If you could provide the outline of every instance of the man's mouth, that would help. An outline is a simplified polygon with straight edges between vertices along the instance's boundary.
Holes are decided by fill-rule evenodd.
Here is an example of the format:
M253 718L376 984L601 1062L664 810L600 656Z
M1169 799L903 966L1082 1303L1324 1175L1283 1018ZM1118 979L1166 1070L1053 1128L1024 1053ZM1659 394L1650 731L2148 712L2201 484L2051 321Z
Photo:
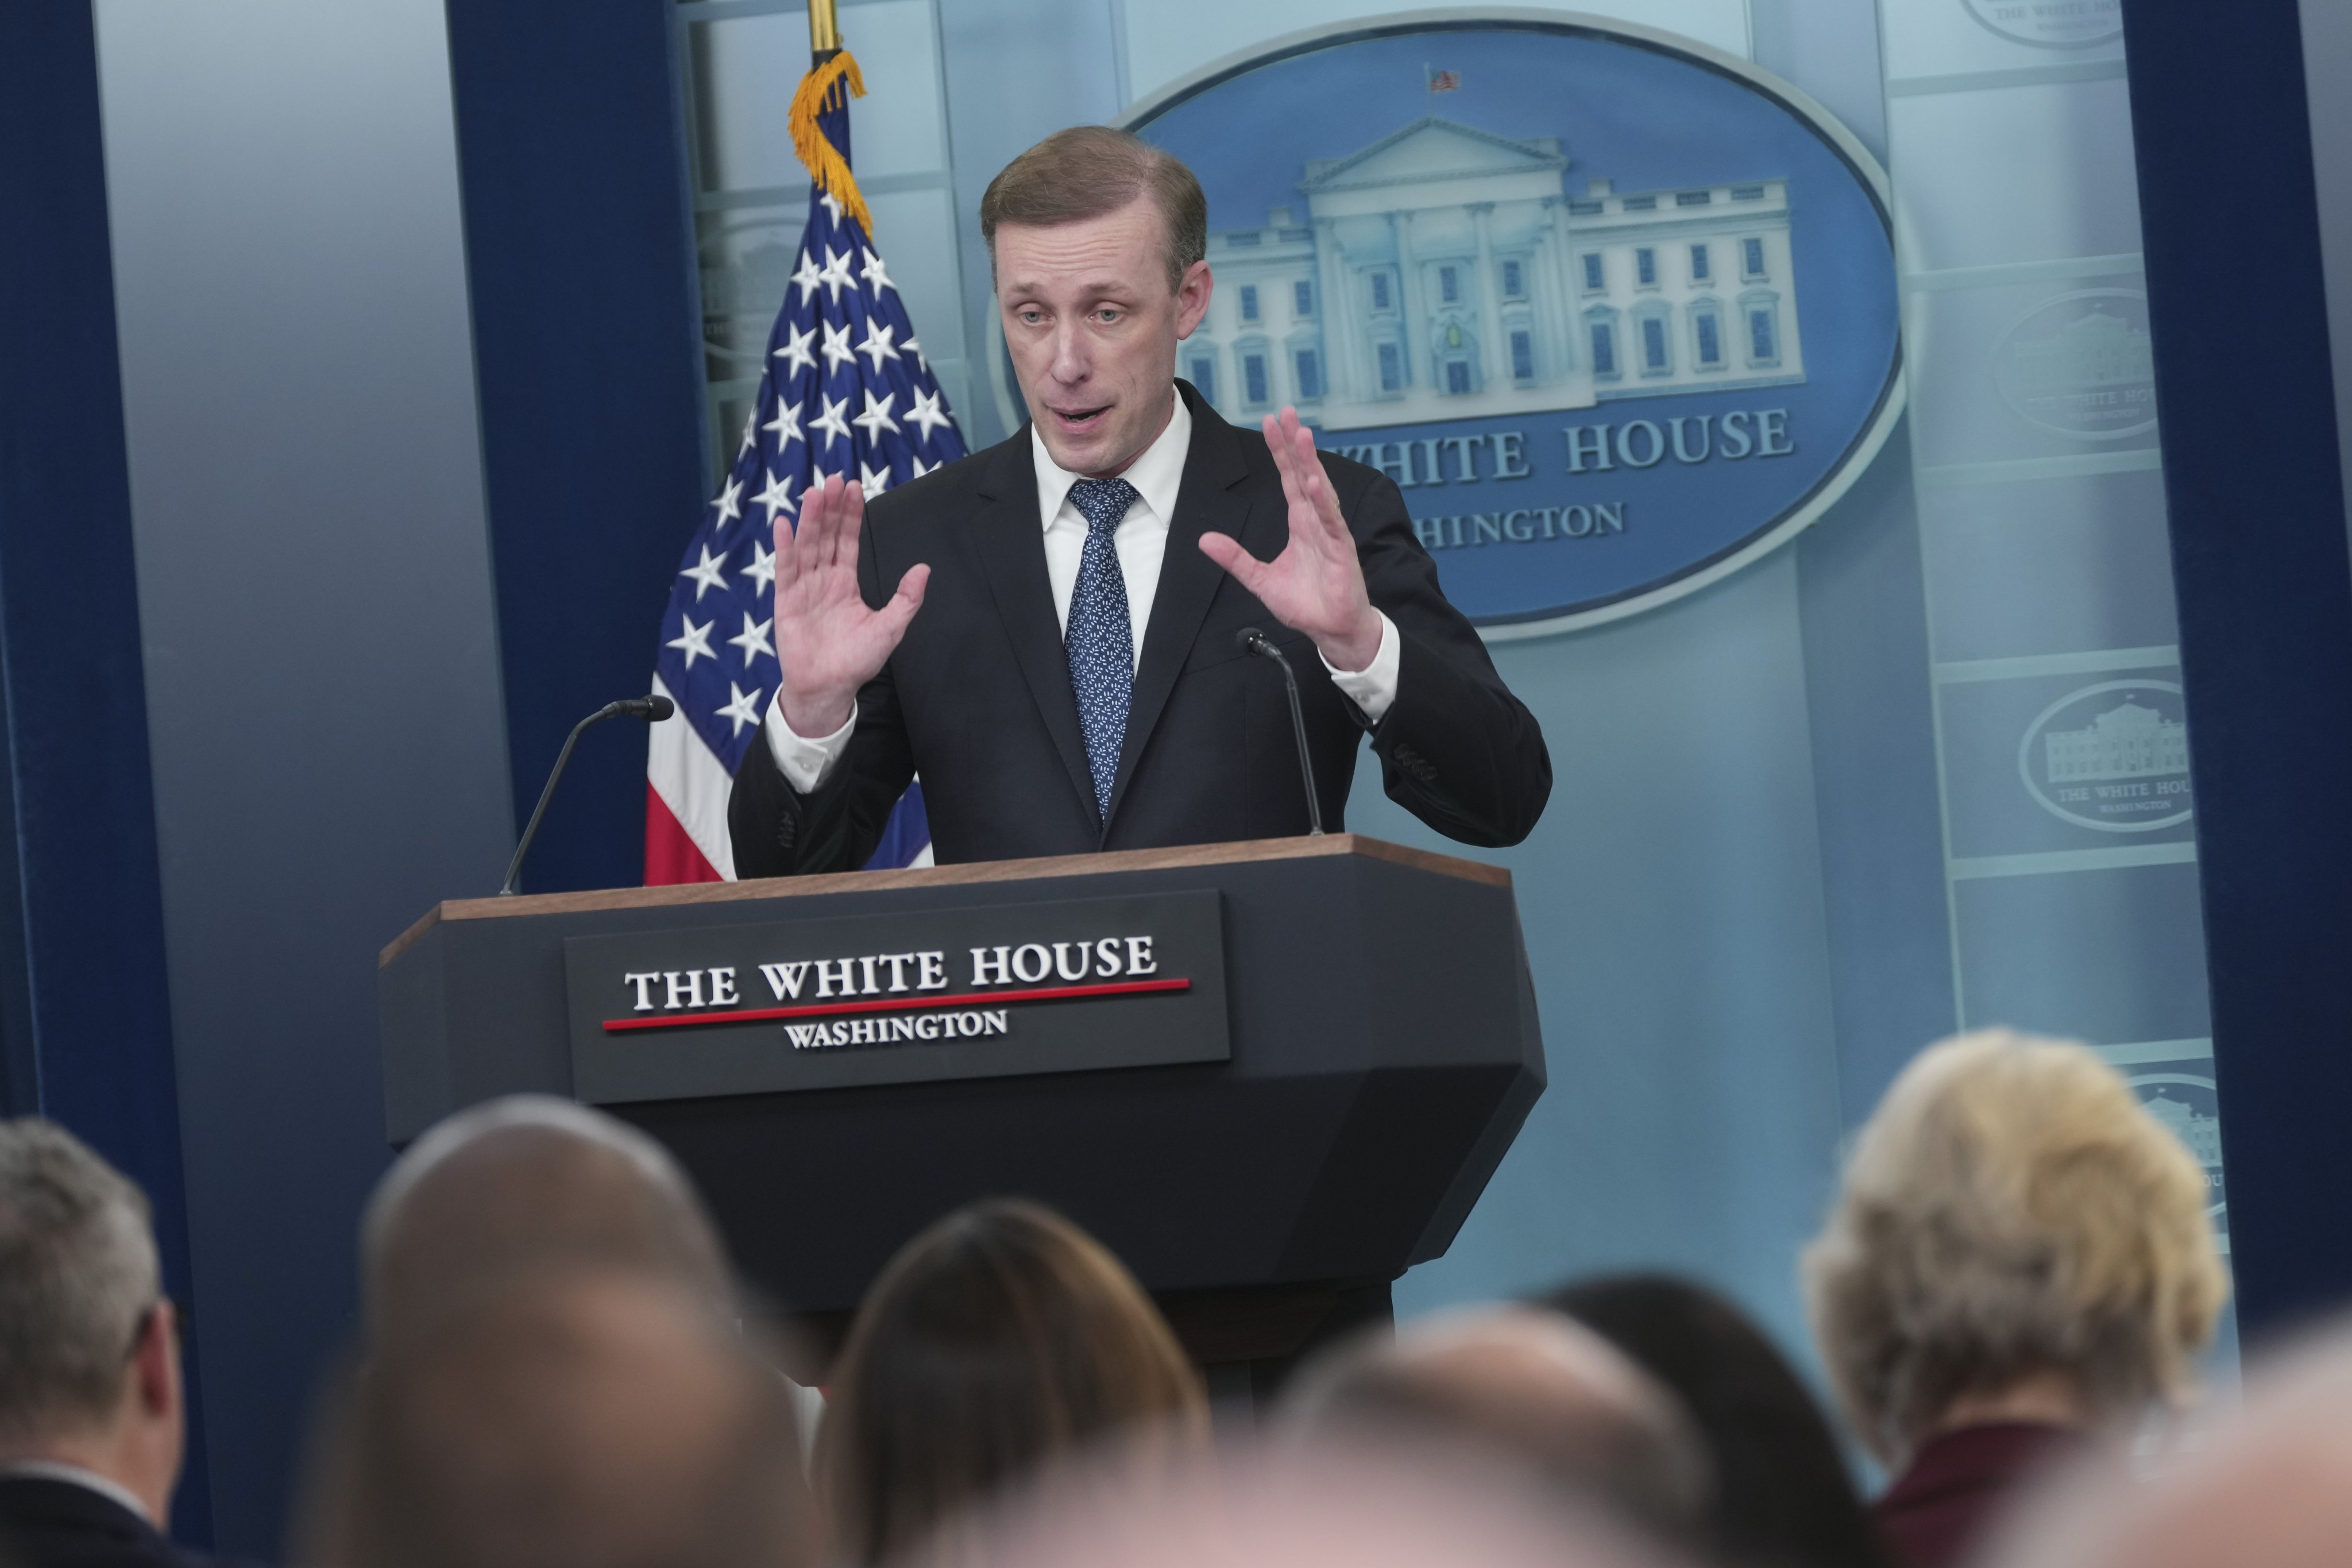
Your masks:
M1067 429L1081 431L1096 427L1109 410L1109 405L1079 409L1052 408L1056 420Z

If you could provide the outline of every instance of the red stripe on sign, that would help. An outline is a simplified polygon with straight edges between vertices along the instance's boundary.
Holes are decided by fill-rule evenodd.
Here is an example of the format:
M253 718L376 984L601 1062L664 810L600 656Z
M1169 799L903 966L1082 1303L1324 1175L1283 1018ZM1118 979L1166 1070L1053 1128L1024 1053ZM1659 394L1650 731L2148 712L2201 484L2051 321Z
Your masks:
M827 1016L1011 1003L1026 1003L1189 990L1189 978L1172 978L991 993L827 1003L793 1006L608 1019L601 1026L607 1032L615 1032L819 1016Z

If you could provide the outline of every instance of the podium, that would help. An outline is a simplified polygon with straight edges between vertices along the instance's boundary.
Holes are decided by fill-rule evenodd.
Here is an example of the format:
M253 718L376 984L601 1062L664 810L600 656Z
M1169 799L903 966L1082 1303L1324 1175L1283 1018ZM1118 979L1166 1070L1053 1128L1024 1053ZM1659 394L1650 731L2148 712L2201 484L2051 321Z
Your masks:
M1391 1280L1445 1251L1545 1085L1533 988L1507 870L1348 834L1245 843L769 880L453 900L437 906L381 953L380 1009L389 1140L400 1146L446 1114L499 1094L539 1090L597 1103L660 1140L695 1179L744 1277L801 1324L821 1364L866 1287L898 1246L951 1207L986 1194L1031 1196L1066 1214L1111 1247L1156 1297L1198 1363L1268 1371L1352 1322L1385 1316Z

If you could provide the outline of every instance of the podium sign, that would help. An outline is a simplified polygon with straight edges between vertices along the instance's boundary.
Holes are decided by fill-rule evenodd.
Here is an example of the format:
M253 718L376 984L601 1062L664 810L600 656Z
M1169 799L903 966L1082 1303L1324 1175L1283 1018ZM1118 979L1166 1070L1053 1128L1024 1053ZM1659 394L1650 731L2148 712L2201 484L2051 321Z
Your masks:
M657 927L614 935L574 936L564 942L574 1093L590 1103L620 1103L1228 1060L1221 895L1211 889L1118 897L1003 904L698 928Z

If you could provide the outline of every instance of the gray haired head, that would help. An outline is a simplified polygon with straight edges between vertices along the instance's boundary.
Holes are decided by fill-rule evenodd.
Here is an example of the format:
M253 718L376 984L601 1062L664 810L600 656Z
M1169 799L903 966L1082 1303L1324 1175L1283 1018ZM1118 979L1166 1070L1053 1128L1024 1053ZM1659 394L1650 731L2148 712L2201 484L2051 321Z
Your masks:
M102 1424L121 1396L134 1340L161 1294L160 1269L148 1202L138 1187L64 1129L37 1117L0 1121L0 1436L18 1440L47 1438Z

